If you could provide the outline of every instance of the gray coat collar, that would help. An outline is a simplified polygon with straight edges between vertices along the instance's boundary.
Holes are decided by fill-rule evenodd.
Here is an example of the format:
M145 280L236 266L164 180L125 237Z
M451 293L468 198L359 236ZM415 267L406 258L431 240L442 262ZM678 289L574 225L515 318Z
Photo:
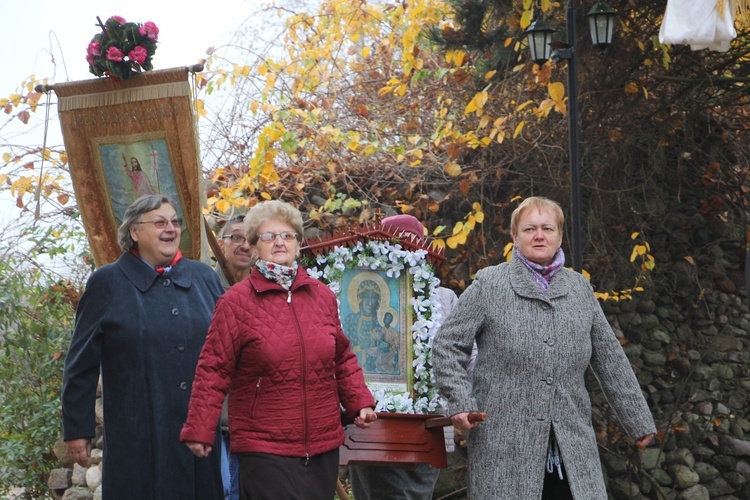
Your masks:
M570 292L572 283L570 270L564 268L557 272L551 282L547 291L543 291L540 287L534 280L530 271L519 258L515 257L515 252L511 258L509 274L511 286L516 294L526 298L540 300L545 302L549 302L553 299L565 296Z
M160 276L152 267L142 261L130 252L124 252L116 262L118 267L128 280L141 292L145 292L152 287L154 283ZM183 288L190 288L192 280L190 269L183 257L164 277L170 278L174 284Z

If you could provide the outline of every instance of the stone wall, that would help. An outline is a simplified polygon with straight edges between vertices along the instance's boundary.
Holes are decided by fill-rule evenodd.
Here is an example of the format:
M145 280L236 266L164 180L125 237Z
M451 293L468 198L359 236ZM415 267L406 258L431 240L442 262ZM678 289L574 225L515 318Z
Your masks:
M721 499L725 500L750 498L750 414L747 403L750 386L750 350L750 313L741 262L741 254L735 245L730 245L727 252L720 244L710 243L701 248L692 263L689 259L678 260L661 273L662 278L671 277L673 281L661 294L655 287L635 300L604 304L605 313L622 341L657 421L659 439L644 452L637 453L619 443L617 429L603 429L601 453L611 495L616 499L636 498ZM592 391L597 410L595 420L609 422L606 403L596 389Z
M99 385L95 407L96 423L97 421L96 438L92 447L90 467L85 468L75 463L68 454L66 445L61 438L54 444L53 451L60 462L61 467L53 470L48 481L48 485L55 499L70 500L101 500L102 496L101 491L102 474L101 470L102 452L102 434L103 410L100 387Z

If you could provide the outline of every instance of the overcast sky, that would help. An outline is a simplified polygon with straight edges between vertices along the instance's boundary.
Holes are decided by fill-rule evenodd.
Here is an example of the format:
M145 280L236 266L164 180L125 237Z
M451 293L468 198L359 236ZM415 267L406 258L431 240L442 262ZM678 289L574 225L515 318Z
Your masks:
M96 19L97 15L104 21L112 15L119 15L129 21L144 23L151 20L160 28L158 49L154 58L155 68L160 69L193 64L203 57L207 48L227 41L243 22L262 3L256 0L213 0L209 2L189 4L162 0L130 0L126 2L114 2L106 0L35 0L28 3L19 15L11 17L6 9L0 37L0 44L5 65L0 75L1 89L6 93L16 87L27 76L33 73L40 77L54 78L56 82L70 81L93 78L84 59L86 48L93 35L99 31ZM51 62L53 55L57 68Z

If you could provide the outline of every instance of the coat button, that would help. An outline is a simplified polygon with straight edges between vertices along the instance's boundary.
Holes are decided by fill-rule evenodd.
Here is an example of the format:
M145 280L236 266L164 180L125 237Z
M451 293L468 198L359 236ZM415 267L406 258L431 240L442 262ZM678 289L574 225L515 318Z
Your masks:
M171 279L167 278L165 280L164 278L163 284L166 288L166 286L170 286L171 282Z
M550 347L554 346L555 344L555 340L553 338L549 338L547 342Z
M181 390L186 391L188 387L188 384L185 382L181 382L179 386Z
M179 314L179 310L178 308L174 308L171 310L171 314L174 316L180 315Z
M552 385L553 383L553 377L547 377L546 382L548 385Z
M177 348L178 352L184 352L185 350L185 345L183 344L178 344L176 348Z

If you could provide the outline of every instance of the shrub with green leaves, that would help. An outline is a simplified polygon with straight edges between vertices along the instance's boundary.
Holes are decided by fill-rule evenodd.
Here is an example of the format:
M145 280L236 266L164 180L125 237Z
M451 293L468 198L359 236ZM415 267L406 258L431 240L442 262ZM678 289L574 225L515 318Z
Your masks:
M31 499L51 498L47 483L49 472L59 465L51 450L61 433L60 393L64 360L74 322L74 315L79 291L78 286L45 268L35 250L21 252L0 247L0 498L11 487L24 489L23 497Z

